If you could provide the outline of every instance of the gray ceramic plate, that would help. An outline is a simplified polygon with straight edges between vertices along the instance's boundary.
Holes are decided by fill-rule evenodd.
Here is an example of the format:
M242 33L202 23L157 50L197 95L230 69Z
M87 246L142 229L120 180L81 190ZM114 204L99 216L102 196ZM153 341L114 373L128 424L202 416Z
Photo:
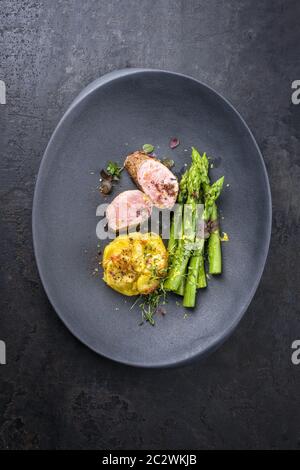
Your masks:
M33 209L33 230L35 254L42 282L54 309L72 333L85 344L101 355L126 364L147 367L161 367L181 364L206 354L221 344L236 326L246 310L257 288L265 263L270 239L271 217L271 199L267 174L261 154L249 129L241 117L229 103L209 87L187 76L158 70L130 69L108 74L89 85L75 100L58 125L49 143L42 161L36 186ZM190 159L191 144L215 158L215 167L211 172L213 180L224 174L227 182L219 204L224 217L221 221L223 230L229 234L230 241L223 244L224 272L220 278L211 280L207 289L199 292L197 308L185 315L184 309L175 302L179 299L171 295L165 317L157 316L155 328L147 324L140 326L140 311L138 307L131 309L133 298L123 296L108 288L101 279L92 275L97 245L96 232L96 207L103 201L97 190L100 169L110 160L122 161L127 154L141 147L145 142L159 147L159 156L171 156L175 161L177 171ZM125 171L111 198L123 190L134 187ZM171 136L179 137L181 145L173 151L168 148L169 140Z

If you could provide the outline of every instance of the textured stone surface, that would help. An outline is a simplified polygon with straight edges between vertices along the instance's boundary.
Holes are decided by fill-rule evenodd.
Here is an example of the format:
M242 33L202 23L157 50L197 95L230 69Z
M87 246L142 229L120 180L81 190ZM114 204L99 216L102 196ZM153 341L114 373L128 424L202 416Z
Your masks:
M0 367L0 448L263 448L300 448L299 409L300 366L292 366L290 358L292 341L300 336L300 259L299 248L300 106L291 105L291 81L300 78L299 2L272 0L228 2L217 0L118 0L102 1L2 0L0 6L0 78L7 83L7 105L0 107L0 149L1 252L0 339L6 340L8 365ZM186 73L204 81L226 96L244 116L261 147L269 173L273 198L274 215L271 248L263 279L247 314L234 334L223 347L203 362L182 369L166 370L137 370L118 365L99 357L78 342L61 323L49 304L40 282L33 255L31 236L31 209L35 180L44 149L58 120L79 91L92 80L111 70L133 66L163 68Z

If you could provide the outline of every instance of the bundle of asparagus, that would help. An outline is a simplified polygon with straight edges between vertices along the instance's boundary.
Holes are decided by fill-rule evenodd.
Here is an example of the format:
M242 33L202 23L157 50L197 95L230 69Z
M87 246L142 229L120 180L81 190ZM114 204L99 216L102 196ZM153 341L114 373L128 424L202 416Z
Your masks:
M206 287L206 277L204 261L205 241L208 237L209 274L220 274L222 269L220 236L218 225L218 213L216 203L222 189L224 176L211 185L208 174L209 164L208 159L205 153L201 156L196 149L192 147L192 163L181 178L178 199L178 205L172 221L168 249L170 256L170 265L168 275L164 285L165 289L183 296L183 306L188 307L195 307L197 288ZM205 231L198 230L201 223L206 227ZM203 209L201 213L199 206Z

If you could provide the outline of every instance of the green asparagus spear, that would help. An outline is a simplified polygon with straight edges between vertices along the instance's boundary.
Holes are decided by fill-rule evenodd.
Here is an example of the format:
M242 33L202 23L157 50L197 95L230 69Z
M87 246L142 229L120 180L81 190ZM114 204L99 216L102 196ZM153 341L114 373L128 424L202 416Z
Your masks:
M177 204L176 210L173 215L170 231L170 237L168 242L169 264L169 270L172 265L174 258L178 245L179 240L182 236L182 223L183 209L183 205L186 199L187 193L187 179L188 173L187 169L182 176L179 185L179 192L177 200L178 206Z
M184 235L179 241L175 255L173 259L173 262L170 268L169 273L164 285L166 290L177 291L180 285L182 279L186 270L188 262L192 249L192 244L194 240L194 235L193 237L194 230L192 216L193 209L190 204L188 205L186 204L184 208L183 217Z
M187 187L188 173L189 173L187 169L182 176L179 185L179 192L177 201L179 204L183 204L186 200L187 196Z
M200 256L191 256L188 267L188 276L186 282L183 300L183 307L194 307L195 305L196 294L197 286L197 277L199 269L200 260Z
M205 270L205 266L203 252L200 255L200 262L198 274L197 287L200 288L205 288L207 285L206 275ZM208 183L209 184L208 172L209 166L209 162L206 153L204 152L202 156L202 160L204 168L206 172L207 178L208 181L204 182L203 187L204 185L204 189ZM204 247L203 250L204 252Z
M209 238L208 245L209 272L211 274L220 274L222 269L221 251L221 247L218 224L218 216L216 202L215 202L219 196L223 187L224 177L222 177L213 184L213 185L206 189L206 194L205 194L207 209L207 220L210 220L213 228Z
M221 246L219 230L217 220L218 222L218 218L217 207L215 202L212 207L211 214L211 220L214 225L215 223L215 227L211 232L208 244L208 249L209 271L210 274L220 274L222 271L222 265Z
M184 276L181 281L179 287L176 291L176 295L177 294L181 296L185 295L184 294L185 288L185 283L186 281L185 276Z
M175 216L173 215L171 223L169 240L168 241L168 245L167 249L169 254L169 263L171 263L171 261L174 255L177 245L177 240L175 236L175 222L174 218Z
M198 273L197 286L199 288L205 288L207 285L206 275L205 271L205 268L204 257L202 253L200 256L200 264Z

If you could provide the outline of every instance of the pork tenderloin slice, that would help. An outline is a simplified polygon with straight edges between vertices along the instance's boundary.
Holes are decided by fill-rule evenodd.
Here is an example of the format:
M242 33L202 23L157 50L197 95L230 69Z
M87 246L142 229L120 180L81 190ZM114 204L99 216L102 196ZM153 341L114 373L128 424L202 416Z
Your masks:
M129 174L136 184L138 185L137 176L137 174L138 170L142 163L146 161L151 161L155 158L154 157L150 157L145 153L141 151L137 151L127 156L125 160L124 165Z
M148 196L139 190L130 190L120 193L110 204L106 210L106 217L108 221L108 227L114 231L123 230L129 227L135 227L147 220L150 216L152 211L152 202Z
M148 196L156 207L161 208L167 208L169 209L173 207L177 198L179 187L177 179L173 173L159 161L151 158L143 161L139 166L137 170L137 182L142 191Z

